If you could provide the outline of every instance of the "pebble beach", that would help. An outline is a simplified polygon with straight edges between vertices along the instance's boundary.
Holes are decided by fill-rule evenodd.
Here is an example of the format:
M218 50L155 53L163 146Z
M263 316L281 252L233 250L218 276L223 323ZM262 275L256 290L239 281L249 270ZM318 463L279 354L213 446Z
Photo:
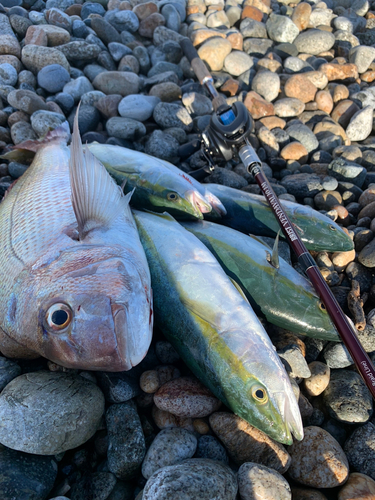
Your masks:
M361 343L375 364L375 66L375 1L361 0L292 1L286 0L2 0L0 4L0 155L26 140L38 140L68 119L71 130L79 101L79 127L83 143L98 142L126 147L170 162L189 173L207 164L198 151L186 159L178 156L178 147L198 138L209 122L214 109L207 91L199 84L178 42L188 36L213 76L216 89L227 98L227 103L243 102L255 121L250 141L262 162L263 170L279 198L310 206L339 224L355 242L352 252L311 252L344 312L353 320ZM261 320L289 374L303 418L305 437L289 446L279 444L225 407L191 372L157 327L147 357L130 371L117 373L68 370L43 358L21 361L0 356L0 500L375 500L375 421L372 398L343 344L304 337ZM258 185L238 159L220 163L205 180L260 195ZM27 170L31 159L0 159L0 197ZM298 270L298 264L285 242L280 243L280 255Z

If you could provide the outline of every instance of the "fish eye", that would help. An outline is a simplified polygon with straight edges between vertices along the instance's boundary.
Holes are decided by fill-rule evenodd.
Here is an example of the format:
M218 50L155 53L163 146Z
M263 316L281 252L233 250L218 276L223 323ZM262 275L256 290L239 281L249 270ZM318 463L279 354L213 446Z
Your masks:
M251 391L252 392L252 396L258 403L265 404L268 400L268 396L267 392L264 387L260 386L261 385L257 385L253 387Z
M318 306L319 304L319 309L323 311L326 311L326 307L324 303L321 301L319 301Z
M333 231L336 231L336 227L331 224L330 226L329 224L329 228Z
M47 310L45 318L47 324L52 330L59 331L64 329L71 323L73 316L71 308L67 304L61 303L54 304Z
M177 193L173 192L171 192L167 194L167 199L170 201L177 201L179 197Z

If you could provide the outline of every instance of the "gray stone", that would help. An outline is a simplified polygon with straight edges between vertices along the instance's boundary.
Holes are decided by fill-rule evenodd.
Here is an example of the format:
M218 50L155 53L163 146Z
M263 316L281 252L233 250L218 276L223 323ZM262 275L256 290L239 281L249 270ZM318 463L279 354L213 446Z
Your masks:
M4 85L15 86L17 82L18 76L16 69L10 64L8 63L2 63L4 64L0 64L0 84Z
M293 42L297 48L300 53L305 53L315 55L317 55L323 52L330 50L333 46L335 42L335 37L331 32L314 29L308 29L297 36Z
M274 41L266 38L245 38L243 45L243 50L252 57L256 57L261 58L271 51L274 45Z
M202 116L210 114L213 110L212 103L211 99L199 93L195 92L191 92L183 95L182 98L182 102L186 108L189 113L194 116Z
M329 164L328 169L328 173L339 181L344 182L349 182L359 187L362 187L366 177L367 172L365 168L358 164L354 162L350 162L341 157L334 160Z
M284 69L286 73L300 73L313 71L315 69L309 63L297 57L290 56L285 59L284 64Z
M60 372L50 372L40 371L22 375L12 380L0 394L0 412L2 424L0 428L0 442L10 448L31 453L45 455L53 455L79 446L87 441L97 430L104 411L104 396L97 386L82 377Z
M359 74L363 73L368 70L370 65L375 58L375 48L366 46L358 46L352 48L349 53L349 62L355 64L356 64Z
M331 417L341 422L351 424L368 422L373 412L373 405L371 395L362 378L358 373L352 371L340 369L331 371L331 376L329 385L323 393L323 402L327 409Z
M300 173L302 174L295 174L289 175L285 177L281 180L281 184L287 189L287 192L293 195L298 199L309 197L314 197L319 191L324 190L320 182L320 177L314 174Z
M91 27L95 32L98 36L100 40L104 42L107 45L112 42L116 42L121 43L121 37L118 31L109 22L102 18L98 17L93 17L91 20Z
M214 172L204 180L204 182L220 184L238 189L240 189L248 185L248 182L241 176L227 169L219 167L215 167Z
M148 139L145 145L145 153L167 161L173 162L177 160L178 154L178 148L180 144L178 140L173 136L169 134L163 132L159 130L154 130Z
M291 489L288 483L281 474L271 468L251 462L243 463L238 472L238 477L239 491L240 495L243 500L250 500L260 498L263 500L291 500L292 496Z
M283 98L277 100L274 104L275 115L283 118L290 117L294 117L298 116L303 112L305 108L305 104L300 100L296 98Z
M9 382L21 374L21 367L14 361L0 356L0 391L2 391Z
M197 449L195 455L196 458L203 458L220 461L228 464L228 457L227 453L225 449L218 440L215 436L209 435L204 435L199 437Z
M251 18L245 18L240 25L240 32L244 38L259 38L263 39L267 38L267 32L265 24L261 22L255 20Z
M114 94L118 94L125 96L132 94L137 94L139 90L139 78L136 74L131 72L127 72L107 71L108 72L103 72L97 75L93 81L93 86L107 95Z
M37 136L33 130L30 123L24 121L20 121L11 126L11 137L14 144L16 145L23 142L27 140L36 140Z
M43 67L38 73L37 77L38 85L44 89L48 92L54 94L62 90L65 85L70 81L70 77L69 73L65 68L58 64L54 64Z
M242 74L254 66L254 61L252 57L245 53L241 51L233 51L224 59L224 70L233 76L238 76Z
M138 18L135 13L129 10L120 10L116 9L112 11L108 10L103 18L109 22L120 32L127 31L131 33L135 33L139 27L139 22Z
M315 135L308 126L301 124L296 124L288 127L287 132L290 138L300 142L306 149L310 153L316 151L319 147L319 143Z
M274 100L278 97L280 89L280 78L278 74L270 71L262 71L257 73L252 81L251 88L265 99L270 102Z
M7 98L9 105L30 115L36 111L41 109L48 110L47 106L43 99L34 92L29 90L13 90L8 94Z
M81 19L86 19L91 14L98 14L102 17L104 15L106 11L103 6L99 3L95 2L85 2L82 7L80 15Z
M180 28L181 23L181 19L178 11L177 10L175 6L170 3L167 3L169 4L165 4L161 9L161 13L162 15L166 20L166 27L178 33Z
M13 450L0 445L0 497L4 500L18 499L29 500L42 500L49 498L49 494L54 484L57 474L58 467L56 462L52 457L32 455Z
M42 137L46 135L48 131L53 130L63 123L66 119L64 115L57 113L49 111L39 110L41 111L37 111L31 115L31 125L35 133L40 137Z
M107 121L106 125L106 129L109 135L115 137L122 139L136 140L142 137L146 134L146 127L140 122L132 119L121 117L112 117Z
M133 53L131 49L125 45L121 43L115 42L110 42L108 45L108 49L114 61L120 61L123 56L128 55L132 55Z
M146 445L141 423L134 403L131 401L110 406L106 413L106 418L108 434L108 449L107 458L109 471L113 473L118 479L127 480L137 477L146 451Z
M171 500L171 498L180 498L206 500L211 500L215 498L222 500L234 500L237 492L237 483L235 474L228 466L222 463L206 459L187 459L179 464L166 467L156 472L147 482L143 492L142 500Z
M133 54L137 59L139 63L140 69L140 73L144 74L146 75L149 70L151 65L149 56L146 48L142 46L136 46L133 50Z
M147 452L142 465L142 474L147 480L157 471L167 466L175 465L185 459L193 457L197 447L197 438L190 431L180 428L172 428L160 431L155 438Z
M12 177L13 179L17 179L22 176L25 172L27 170L28 166L17 162L10 162L8 165L8 172Z
M159 126L163 128L178 127L188 132L192 130L193 124L192 118L189 114L186 109L178 104L161 102L162 103L157 104L154 110L153 117L155 121Z
M354 430L352 434L346 442L344 446L344 450L347 456L350 465L356 470L371 477L371 478L375 480L375 425L368 423L367 424Z
M117 373L105 372L99 372L98 377L98 382L100 387L104 394L106 400L110 403L123 403L141 394L141 392L137 378L131 372L121 372Z
M153 96L148 96L133 94L125 97L121 100L118 107L118 111L120 116L137 120L142 122L145 121L152 116L155 107L160 101L159 97Z
M345 368L353 364L353 361L347 349L344 344L334 342L330 342L323 350L323 356L326 363L331 369Z
M373 109L371 106L367 106L355 113L352 117L348 126L346 130L346 134L349 139L353 141L361 141L365 139L370 135L372 131L373 121Z
M82 98L81 103L79 110L78 119L78 125L81 136L86 133L90 131L95 130L100 120L100 114L97 108L92 105L85 104ZM77 109L73 109L68 118L68 122L72 131L75 116Z
M65 56L67 60L72 62L77 61L89 61L94 60L98 57L101 52L101 48L95 44L88 43L85 41L72 41L57 47Z
M295 43L294 41L299 34L299 29L289 17L279 15L271 13L266 23L266 26L269 38L277 42L286 43Z
M72 95L75 103L78 103L82 95L95 89L86 76L81 76L67 83L63 88L63 92Z
M94 500L105 500L110 499L110 496L116 484L116 477L112 474L108 472L97 472L93 473L86 473L77 481L73 484L70 496L72 500L86 500L90 498Z
M177 65L173 63L171 63L167 61L159 61L149 70L147 75L149 79L150 78L158 74L162 74L163 73L172 71L172 72L176 73L179 79L183 79L183 73L181 68Z

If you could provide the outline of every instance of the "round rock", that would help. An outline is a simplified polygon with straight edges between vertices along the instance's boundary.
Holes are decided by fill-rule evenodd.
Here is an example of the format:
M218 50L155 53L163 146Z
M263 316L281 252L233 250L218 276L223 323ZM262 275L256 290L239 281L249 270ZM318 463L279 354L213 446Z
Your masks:
M211 38L204 43L198 50L199 57L206 63L211 71L220 71L223 67L225 58L228 56L232 49L232 45L227 39L221 38Z
M104 411L104 396L96 385L81 377L60 372L47 372L41 371L24 374L11 381L2 392L0 396L0 413L1 417L0 438L1 443L10 448L34 454L47 455L57 454L79 446L84 443L96 432Z
M299 34L295 39L293 43L297 48L300 53L305 53L315 55L325 52L331 49L335 42L335 37L331 32L315 29L309 29Z
M154 395L154 403L160 409L181 417L201 418L210 415L221 406L221 402L197 379L190 377L182 377L170 381L163 385Z
M193 121L190 115L185 108L178 104L172 103L162 102L157 104L154 110L153 117L155 121L160 127L165 128L176 127L181 128L187 132L191 131L193 127Z
M356 470L360 471L375 480L375 427L372 423L368 423L361 427L357 428L346 442L344 446L344 450L351 466Z
M249 462L242 465L238 472L238 476L239 492L242 500L291 500L292 496L290 487L288 483L281 474L270 468L254 463Z
M58 467L56 462L52 457L31 455L10 449L0 445L0 497L4 500L18 499L22 498L25 500L36 500L50 498L49 494L54 484L57 474Z
M103 92L107 95L115 94L119 94L125 96L133 94L137 94L139 90L139 78L136 74L131 72L127 72L107 71L99 74L94 78L93 82L93 86L97 89Z
M53 130L63 123L66 119L64 115L57 113L49 111L40 110L32 114L30 119L32 127L35 133L40 137L46 135L48 131Z
M64 85L70 81L70 76L67 70L62 66L58 64L51 64L41 69L38 73L37 78L39 86L46 90L47 92L55 94L63 89Z
M147 452L142 465L142 474L147 480L158 470L168 466L173 465L185 459L193 457L197 447L197 439L192 433L187 430L179 428L173 428L160 431L155 438Z
M346 130L346 134L348 138L352 141L361 141L367 138L371 134L373 121L373 109L371 106L367 106L362 109L356 112L352 117L348 126Z
M117 117L112 117L107 121L106 125L106 129L109 135L115 137L122 139L136 140L142 137L146 134L146 127L140 122L129 118Z
M137 120L142 122L145 121L152 116L155 107L160 101L159 97L153 96L147 96L135 94L136 95L129 95L123 98L119 104L118 109L120 116Z
M213 431L224 445L230 457L236 464L241 465L246 462L255 462L272 468L283 475L289 468L291 459L283 446L273 440L264 433L252 426L244 420L233 414L225 412L216 412L209 417L209 422Z
M304 428L305 435L304 439L299 442L295 441L289 448L289 452L292 460L288 473L292 479L304 485L319 488L332 488L343 484L347 479L349 472L349 468L348 461L340 445L327 431L315 426Z
M142 500L169 500L172 498L180 498L206 500L210 500L216 498L222 500L233 500L236 496L238 487L236 477L233 471L226 465L221 462L214 461L207 459L188 459L179 464L162 468L149 478L143 491L143 495Z
M256 74L252 82L251 86L252 90L253 90L259 94L265 99L270 102L271 102L278 97L280 89L280 78L278 74L270 71L261 71Z
M4 64L0 64L0 84L3 85L15 86L17 82L18 76L17 71L11 64L7 63L2 63Z
M269 38L277 42L286 43L295 43L294 41L299 34L299 30L295 23L288 17L279 15L272 13L269 17L267 21L266 26Z
M345 370L336 370L331 373L331 379L329 384L323 395L323 400L325 405L328 409L330 416L341 422L352 424L357 423L363 423L368 421L372 414L373 410L372 398L367 387L359 374L353 371Z
M375 481L368 476L364 474L358 473L353 473L349 475L348 480L344 486L340 491L338 495L338 500L342 500L365 499L375 498Z

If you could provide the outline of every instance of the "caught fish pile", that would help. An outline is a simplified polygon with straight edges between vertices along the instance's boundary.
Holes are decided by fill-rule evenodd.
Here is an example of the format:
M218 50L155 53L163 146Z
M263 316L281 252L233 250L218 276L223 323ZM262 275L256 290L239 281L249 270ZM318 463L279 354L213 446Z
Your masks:
M10 191L0 206L0 231L4 236L0 253L0 328L1 352L8 357L45 357L65 367L94 370L125 371L138 364L146 354L151 341L153 322L152 287L154 295L155 322L193 372L214 394L237 414L278 441L290 444L293 436L302 440L303 431L299 409L287 374L251 304L270 322L296 332L327 340L339 340L335 329L308 281L282 259L273 261L264 243L245 234L275 235L278 226L270 210L260 197L217 185L204 186L171 164L122 147L94 143L82 148L76 117L71 147L67 146L68 130L57 129L42 141L20 144L18 148L37 152L32 165ZM286 202L288 213L310 249L322 249L329 242L331 252L352 249L351 239L329 219L307 207ZM125 193L112 181L111 176L121 185ZM222 224L198 220L205 218Z

